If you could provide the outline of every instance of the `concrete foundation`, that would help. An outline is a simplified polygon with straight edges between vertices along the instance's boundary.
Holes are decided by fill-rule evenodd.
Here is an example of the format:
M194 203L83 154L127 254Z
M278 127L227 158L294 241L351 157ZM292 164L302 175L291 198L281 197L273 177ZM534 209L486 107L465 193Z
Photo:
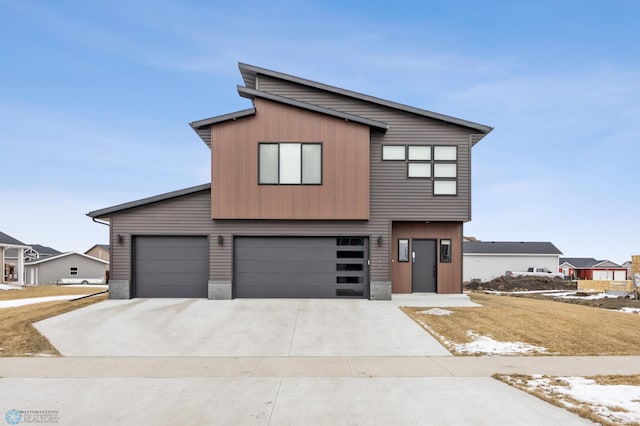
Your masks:
M370 283L370 300L391 300L392 290L392 284L390 281L384 282L378 282L374 281Z
M110 280L109 285L109 299L131 299L132 295L131 294L131 288L129 280Z
M208 281L208 300L231 300L232 296L232 281Z

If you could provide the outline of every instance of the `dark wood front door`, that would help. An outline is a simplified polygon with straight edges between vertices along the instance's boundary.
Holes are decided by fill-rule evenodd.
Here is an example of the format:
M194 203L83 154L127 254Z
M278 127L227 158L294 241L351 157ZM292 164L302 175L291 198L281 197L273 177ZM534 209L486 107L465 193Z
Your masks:
M436 252L436 240L426 239L412 239L412 254L411 258L412 266L412 292L436 292L437 273Z

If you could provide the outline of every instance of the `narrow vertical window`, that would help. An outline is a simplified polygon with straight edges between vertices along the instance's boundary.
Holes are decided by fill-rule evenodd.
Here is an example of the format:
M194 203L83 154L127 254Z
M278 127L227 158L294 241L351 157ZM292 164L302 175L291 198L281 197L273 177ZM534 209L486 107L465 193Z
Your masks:
M259 144L259 184L278 184L278 144Z
M452 243L450 239L441 239L440 242L440 262L445 263L451 263L451 245Z
M398 262L408 262L409 260L409 240L407 239L399 239L398 242Z
M319 144L302 144L302 184L322 184L322 146Z
M279 183L284 184L301 184L301 144L293 143L280 144L280 154L279 179Z

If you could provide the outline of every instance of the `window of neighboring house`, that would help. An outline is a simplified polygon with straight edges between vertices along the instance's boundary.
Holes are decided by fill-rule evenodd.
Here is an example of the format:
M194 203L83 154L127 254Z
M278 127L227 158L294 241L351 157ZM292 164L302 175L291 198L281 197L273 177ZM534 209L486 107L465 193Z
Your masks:
M79 275L78 274L78 267L70 267L70 275L75 276Z
M434 180L433 185L433 195L457 195L457 146L435 146L433 158L434 162L433 176Z
M322 143L259 143L259 184L322 184Z

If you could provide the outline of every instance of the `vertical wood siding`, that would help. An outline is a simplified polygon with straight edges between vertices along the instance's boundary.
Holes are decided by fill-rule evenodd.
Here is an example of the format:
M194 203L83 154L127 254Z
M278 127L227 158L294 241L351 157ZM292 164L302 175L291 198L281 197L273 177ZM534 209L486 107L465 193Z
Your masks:
M284 219L365 220L369 218L369 128L366 126L256 98L257 115L240 120L226 122L212 127L212 202L211 211L213 219ZM258 185L258 146L259 142L322 142L322 185Z

